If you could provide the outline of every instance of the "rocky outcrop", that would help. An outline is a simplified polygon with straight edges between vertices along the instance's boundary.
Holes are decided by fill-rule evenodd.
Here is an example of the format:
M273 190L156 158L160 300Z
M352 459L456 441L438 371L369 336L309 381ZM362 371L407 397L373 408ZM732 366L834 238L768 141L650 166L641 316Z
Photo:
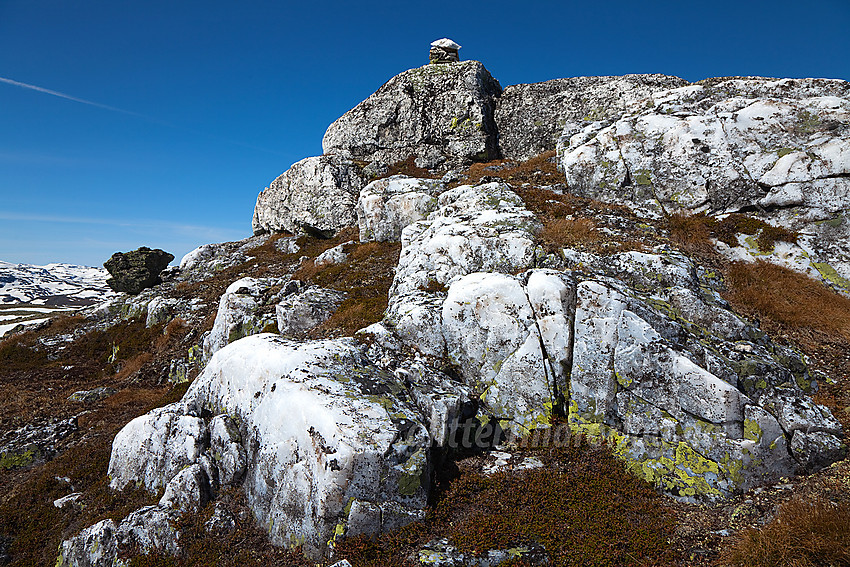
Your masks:
M282 294L294 289L285 287L286 281L273 278L242 278L229 286L221 298L213 327L203 340L203 348L204 358L208 360L215 352L230 343L243 337L260 333L270 325L277 329L277 320L273 307Z
M339 229L356 224L354 210L360 190L364 184L360 168L352 161L340 155L328 155L303 159L277 178L258 196L252 223L254 234L262 234L272 232L286 232L324 237L332 236Z
M117 252L103 264L112 277L105 282L115 291L136 295L145 289L161 283L160 274L174 258L173 255L160 249L153 250L146 247L142 247L136 250L125 253Z
M180 402L161 408L131 422L116 436L109 468L112 487L118 489L133 483L154 491L165 488L160 507L184 509L204 504L208 488L214 493L223 485L240 481L258 523L268 530L272 543L302 547L307 554L318 558L342 535L370 534L396 528L423 516L429 483L429 449L431 440L426 427L404 394L404 386L391 374L375 366L350 339L299 343L266 334L245 338L219 351ZM84 533L75 539L88 541L90 534ZM72 542L65 545L71 550L81 545Z
M374 181L361 190L356 209L360 241L399 241L403 229L410 224L423 219L436 208L437 202L436 196L444 190L444 184L436 180L424 180L397 175L389 178Z
M264 234L233 242L204 244L186 254L180 261L179 268L181 279L197 281L213 276L218 272L247 261L251 258L249 251L261 245L267 241L269 236ZM291 240L283 238L277 241L275 245L282 245L291 244ZM296 250L287 250L286 253L293 253L298 250L296 246Z
M176 556L180 549L178 539L179 535L175 527L180 516L174 509L157 506L149 506L136 511L117 524L110 519L104 520L84 530L73 538L63 541L59 548L59 556L56 563L56 567L121 567L129 565L129 561L119 557L139 553L148 554L156 550Z
M224 488L242 490L256 521L277 545L300 546L313 560L328 556L340 538L386 532L423 517L434 460L471 441L457 437L460 428L475 430L469 439L486 443L544 431L549 439L567 442L572 434L606 442L633 472L673 496L688 500L716 499L832 463L844 455L841 426L829 410L811 400L817 386L800 352L773 342L757 326L736 314L722 296L719 278L659 239L641 249L597 254L582 248L545 249L539 244L543 223L505 182L488 182L445 189L444 182L398 176L365 183L359 159L370 172L413 155L420 167L448 167L498 155L497 121L506 153L518 158L549 148L560 131L559 155L571 192L632 207L640 213L757 211L770 221L812 230L794 246L817 263L836 261L835 277L845 279L847 190L848 84L839 81L743 79L710 81L695 85L661 75L569 79L507 89L492 121L499 86L478 62L438 64L401 73L330 127L324 139L327 155L298 162L257 198L255 232L290 231L325 237L357 220L361 241L400 241L402 247L383 320L358 331L355 338L293 341L329 318L346 295L285 278L237 280L223 294L213 329L203 342L210 361L181 400L133 420L115 438L109 469L113 489L138 486L162 495L157 506L141 509L121 522L103 521L62 544L61 565L111 565L128 541L142 550L179 551L179 534L164 530L169 518L214 504ZM201 247L182 261L185 274L208 274L227 258L225 248ZM137 305L158 325L184 307L142 296ZM353 259L354 242L331 247L312 261L318 268ZM446 541L436 540L420 552L419 558L467 562ZM232 530L233 519L217 511L209 522L217 530ZM274 244L283 255L299 252L293 237ZM545 550L535 548L526 560L546 561ZM514 458L499 452L491 471ZM505 552L492 551L480 561L501 561Z
M434 168L443 165L458 165L495 158L499 155L496 126L492 119L496 99L503 89L479 61L466 61L429 65L406 71L392 78L372 95L329 126L323 138L323 153L364 160L386 166L415 156L418 167Z
M712 81L653 94L645 103L634 104L612 125L602 128L590 126L577 135L563 137L559 146L560 162L572 192L602 200L621 202L652 216L680 211L715 214L736 211L758 211L762 219L806 234L796 255L805 271L817 274L840 289L850 289L850 265L845 244L850 236L850 227L844 218L850 207L850 84L840 80L744 78Z
M524 434L539 426L548 427L554 414L568 415L572 431L610 439L635 472L681 498L719 497L839 458L842 453L839 422L806 396L815 387L798 354L770 342L762 333L731 312L714 288L718 284L682 255L661 248L651 254L628 252L607 257L565 250L566 267L582 268L572 272L529 269L543 256L534 249L534 227L519 199L506 187L493 183L448 191L438 198L442 208L403 230L403 248L384 324L403 343L429 356L447 357L466 386L478 394L483 421L496 420L502 429ZM798 414L808 425L798 428L780 416L785 399L795 399Z
M609 124L618 119L627 106L648 97L655 92L688 85L687 81L676 77L657 74L603 77L578 77L552 80L540 83L512 85L505 88L496 106L495 119L499 134L499 147L504 158L525 160L544 152L555 149L559 138L566 134L572 135L590 124Z

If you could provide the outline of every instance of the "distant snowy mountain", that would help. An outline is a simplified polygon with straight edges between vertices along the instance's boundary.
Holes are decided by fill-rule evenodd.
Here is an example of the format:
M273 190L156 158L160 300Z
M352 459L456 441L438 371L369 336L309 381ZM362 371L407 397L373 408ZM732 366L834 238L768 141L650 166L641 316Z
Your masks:
M52 313L74 309L94 304L117 295L106 284L106 280L109 276L106 269L56 263L40 266L24 264L16 264L0 261L0 337L20 324L27 325L36 324L48 318Z

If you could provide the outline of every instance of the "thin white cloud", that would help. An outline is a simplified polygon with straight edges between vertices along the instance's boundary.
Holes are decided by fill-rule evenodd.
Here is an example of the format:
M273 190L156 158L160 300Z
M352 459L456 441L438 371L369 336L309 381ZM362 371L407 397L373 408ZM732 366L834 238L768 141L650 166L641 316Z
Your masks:
M166 230L184 234L225 235L231 236L241 234L243 232L230 228L214 227L171 222L167 221L142 219L126 220L50 215L43 215L26 213L4 212L0 211L0 220L19 222L63 223L72 224L111 226L126 228L157 230Z
M148 118L138 113L91 101L34 85L13 80L8 78L0 77L0 82L46 94L62 98L68 100L112 111L135 116L144 118Z
M38 86L3 77L0 77L0 83L3 83L38 92L103 109L137 117L148 121L191 133L204 136L230 144L274 155L283 155L281 152L267 149L228 138L195 130L195 129L177 125L135 112L72 96L68 94Z

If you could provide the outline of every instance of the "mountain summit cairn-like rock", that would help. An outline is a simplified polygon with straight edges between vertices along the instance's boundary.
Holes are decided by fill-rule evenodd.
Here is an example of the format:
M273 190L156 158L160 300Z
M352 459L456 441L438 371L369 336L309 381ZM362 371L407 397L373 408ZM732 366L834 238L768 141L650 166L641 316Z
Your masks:
M442 38L431 43L431 48L429 54L430 63L435 64L456 62L460 61L458 51L462 46L447 38Z

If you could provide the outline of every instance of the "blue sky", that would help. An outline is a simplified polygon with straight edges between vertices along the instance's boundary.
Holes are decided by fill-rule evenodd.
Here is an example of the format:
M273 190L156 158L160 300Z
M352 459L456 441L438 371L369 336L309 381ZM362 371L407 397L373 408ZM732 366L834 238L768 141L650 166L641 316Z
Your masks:
M200 244L248 237L256 194L297 160L321 153L321 138L328 125L400 71L425 64L431 40L448 36L462 45L461 59L480 59L503 86L570 76L665 72L693 81L712 76L746 75L850 78L850 0L813 0L809 2L746 0L705 2L613 0L605 2L398 2L159 0L0 0L0 260L39 264L57 261L98 266L115 251L147 246L167 249L178 258ZM23 87L9 81L35 86L59 95Z

